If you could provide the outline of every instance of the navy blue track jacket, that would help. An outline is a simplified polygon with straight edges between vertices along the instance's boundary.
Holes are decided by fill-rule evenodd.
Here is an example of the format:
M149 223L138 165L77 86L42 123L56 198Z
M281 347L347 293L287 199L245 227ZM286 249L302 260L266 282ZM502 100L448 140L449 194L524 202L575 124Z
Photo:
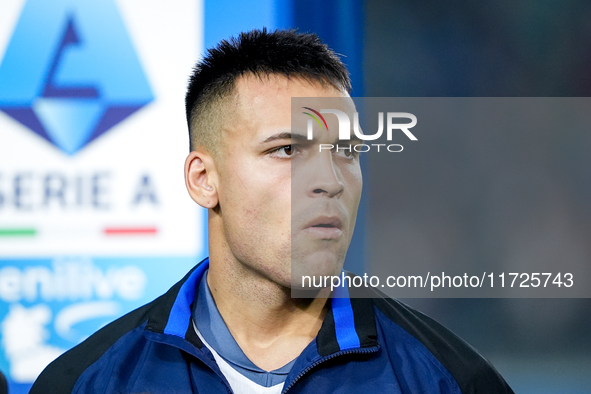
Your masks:
M513 392L492 366L469 345L438 323L398 301L390 299L371 289L362 289L374 293L372 298L331 298L325 319L317 336L299 356L285 382L283 393L388 393L425 394L429 393L500 394ZM191 308L199 281L208 264L207 258L161 297L111 323L49 365L34 384L30 394L100 394L115 393L154 394L195 393L205 394L233 393L209 350L202 344L191 323Z

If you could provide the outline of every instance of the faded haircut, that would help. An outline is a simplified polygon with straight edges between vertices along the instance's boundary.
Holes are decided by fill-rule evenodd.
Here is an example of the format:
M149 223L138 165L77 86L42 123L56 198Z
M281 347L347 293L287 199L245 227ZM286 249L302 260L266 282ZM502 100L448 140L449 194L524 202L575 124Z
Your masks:
M294 30L277 30L269 32L264 28L241 33L236 37L221 41L216 47L209 49L203 59L197 63L190 78L185 101L191 151L203 146L213 154L217 155L220 139L220 118L224 100L234 94L237 79L242 76L251 75L261 77L273 74L283 75L288 78L297 77L313 82L317 82L324 86L328 85L342 91L350 92L351 84L348 71L337 55L314 34L298 32Z

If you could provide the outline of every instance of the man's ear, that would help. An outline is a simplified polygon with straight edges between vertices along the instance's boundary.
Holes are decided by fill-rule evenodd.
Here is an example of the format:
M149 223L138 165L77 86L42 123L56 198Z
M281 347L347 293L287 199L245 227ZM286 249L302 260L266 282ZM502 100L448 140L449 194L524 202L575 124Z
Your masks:
M190 195L193 200L203 207L208 209L215 208L219 203L218 194L217 175L215 171L215 164L211 154L198 150L190 153L185 162L185 184Z

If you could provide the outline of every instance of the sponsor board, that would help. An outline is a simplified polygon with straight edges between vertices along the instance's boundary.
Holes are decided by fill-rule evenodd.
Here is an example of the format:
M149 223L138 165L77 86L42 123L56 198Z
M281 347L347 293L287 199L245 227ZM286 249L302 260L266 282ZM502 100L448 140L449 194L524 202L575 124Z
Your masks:
M170 4L124 0L51 1L23 0L0 5L0 331L1 337L0 366L17 392L19 384L29 385L48 362L114 318L160 295L206 254L204 218L205 212L195 205L185 191L182 166L189 147L184 111L184 94L189 73L202 49L201 3L185 0Z

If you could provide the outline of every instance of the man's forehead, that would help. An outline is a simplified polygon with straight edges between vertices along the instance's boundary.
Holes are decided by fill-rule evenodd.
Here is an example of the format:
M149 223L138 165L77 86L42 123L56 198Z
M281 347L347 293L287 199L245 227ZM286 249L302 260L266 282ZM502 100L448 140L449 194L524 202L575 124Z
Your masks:
M297 76L289 77L279 74L259 75L247 74L238 78L235 86L234 97L230 102L230 106L226 109L227 115L238 119L241 123L250 119L259 118L264 115L271 118L279 112L289 116L292 97L337 97L345 94L330 86L324 86L319 82L307 80Z
M340 91L330 85L324 85L316 81L311 81L297 76L289 77L279 74L260 75L246 74L237 79L233 96L224 108L223 137L226 141L246 138L258 140L263 139L277 132L278 129L287 130L291 129L292 107L292 97L314 97L318 98L329 97L338 98L349 97L346 92Z

